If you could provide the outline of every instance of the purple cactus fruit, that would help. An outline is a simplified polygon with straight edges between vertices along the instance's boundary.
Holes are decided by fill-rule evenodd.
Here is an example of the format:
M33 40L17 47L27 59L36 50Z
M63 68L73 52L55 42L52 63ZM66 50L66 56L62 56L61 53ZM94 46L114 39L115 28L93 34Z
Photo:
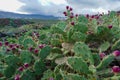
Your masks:
M73 22L71 22L71 25L75 25L75 23Z
M69 8L69 6L66 6L67 11Z
M70 18L74 18L73 14L72 16L71 14Z
M105 53L101 53L99 54L101 59L102 59L107 55Z
M63 12L64 15L68 13L67 12Z
M8 52L12 49L7 48L6 51Z
M49 77L49 80L53 80L55 79L51 77L50 79Z
M0 48L2 46L2 42L0 42Z
M10 43L6 41L4 44L6 45L4 46L8 46L9 44Z
M15 46L18 44L13 44Z
M19 48L21 46L18 44L14 44L14 47Z
M24 69L22 66L18 68L19 71L23 71Z
M71 6L69 10L72 11L73 9L72 10Z
M35 49L34 52L36 54L38 54L39 50L37 49Z
M89 18L89 14L88 15L87 13L86 18Z
M94 18L96 16L92 15L91 18Z
M41 49L45 47L45 45L44 44L40 44L39 47Z
M39 33L36 33L36 36L39 37L40 36Z
M74 15L77 17L78 17L78 14Z
M120 56L120 51L119 50L115 50L113 53L114 56L116 57Z
M99 19L99 16L94 17L97 19Z
M64 15L67 16L67 14Z
M14 47L12 48L11 49L11 50L15 50L17 48Z
M29 67L29 64L28 63L24 63L24 67L27 68Z
M34 47L32 47L28 48L29 51L32 52L33 48Z
M17 74L14 79L15 80L20 80L20 76L21 75Z
M9 44L9 48L11 48L11 50L14 46L14 44Z
M108 28L110 29L114 26L111 25L109 25Z
M112 72L115 73L115 74L120 72L120 67L118 66L113 66L112 68Z
M67 12L63 12L64 15L67 16Z
M19 48L21 46L17 44L16 47L17 48Z

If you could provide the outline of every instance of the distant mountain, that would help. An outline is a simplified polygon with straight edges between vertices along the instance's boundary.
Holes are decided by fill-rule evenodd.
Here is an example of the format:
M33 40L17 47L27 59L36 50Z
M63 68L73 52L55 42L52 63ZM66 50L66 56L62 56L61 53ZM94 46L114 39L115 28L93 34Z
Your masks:
M58 17L50 16L41 15L37 14L21 14L17 13L9 12L0 11L0 18L18 18L31 19L60 19Z

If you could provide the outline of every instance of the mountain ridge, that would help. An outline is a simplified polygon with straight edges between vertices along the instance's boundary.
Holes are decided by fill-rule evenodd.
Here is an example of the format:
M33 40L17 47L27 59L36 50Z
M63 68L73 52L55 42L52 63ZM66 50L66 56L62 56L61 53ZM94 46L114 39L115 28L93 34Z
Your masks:
M58 19L59 17L50 16L38 14L23 14L10 12L4 11L0 11L0 18L14 18L17 19L15 18L20 19L22 18L23 19Z

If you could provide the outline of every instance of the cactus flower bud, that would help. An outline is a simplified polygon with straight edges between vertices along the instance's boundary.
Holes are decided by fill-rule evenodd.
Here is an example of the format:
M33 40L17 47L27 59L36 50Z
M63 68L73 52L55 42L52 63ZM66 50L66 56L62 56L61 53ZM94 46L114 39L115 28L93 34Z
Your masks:
M72 23L70 24L74 26L76 24L74 22L70 22Z
M8 52L12 49L7 48L6 51Z
M53 80L55 79L51 77L50 79L49 77L49 80Z
M32 47L28 48L29 51L32 52L33 48L34 47Z
M17 44L16 47L17 48L19 48L21 46Z
M36 54L40 51L37 49L35 49L34 52Z
M99 16L94 17L97 19L99 19Z
M19 67L18 69L19 71L23 71L25 69L23 67Z
M78 17L78 14L74 15L77 17Z
M99 54L101 59L102 59L106 56L105 53L101 53Z
M11 50L15 50L17 48L14 47L12 48L11 49Z
M120 51L119 50L115 50L113 53L114 56L116 57L120 56Z
M67 11L69 8L69 6L66 6Z
M6 41L4 44L6 45L4 46L8 46L9 44L10 43Z
M28 63L24 63L24 67L27 68L29 67L29 64Z
M88 15L87 13L86 18L89 18L89 14Z
M67 12L63 12L64 15L68 13Z
M17 74L14 79L15 80L20 80L20 76L21 75Z
M96 16L92 15L91 18L94 18Z
M70 12L71 11L74 9L70 8Z
M109 25L108 28L110 29L114 26L111 25Z
M15 46L13 44L9 44L9 46L11 49Z
M67 14L64 15L67 16Z
M64 15L67 16L67 12L63 12Z
M42 44L40 44L39 47L41 49L45 46Z
M113 66L112 68L112 72L115 73L119 73L120 71L120 67L118 66Z
M2 46L2 42L0 42L0 48Z
M74 18L73 14L72 16L71 14L70 18Z

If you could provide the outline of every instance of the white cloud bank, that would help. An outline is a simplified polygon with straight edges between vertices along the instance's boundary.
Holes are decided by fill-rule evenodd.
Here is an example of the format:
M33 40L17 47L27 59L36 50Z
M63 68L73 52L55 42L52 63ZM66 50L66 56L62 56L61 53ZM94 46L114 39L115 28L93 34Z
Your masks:
M15 12L24 13L36 14L47 15L59 16L63 16L62 14L65 9L66 4L67 5L72 6L74 10L72 10L76 13L85 14L89 13L90 14L94 14L99 12L100 13L104 12L107 13L109 9L110 10L116 10L114 11L120 10L120 0L0 0L0 10Z

